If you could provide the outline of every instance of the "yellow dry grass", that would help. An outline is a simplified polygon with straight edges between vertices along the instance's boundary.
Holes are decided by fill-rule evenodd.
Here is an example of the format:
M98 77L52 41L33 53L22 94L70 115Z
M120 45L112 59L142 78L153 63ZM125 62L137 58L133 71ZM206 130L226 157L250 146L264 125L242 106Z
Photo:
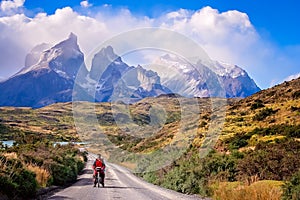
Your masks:
M250 185L246 185L242 183L238 182L221 182L216 185L212 187L214 191L213 198L215 200L280 200L282 195L282 191L281 186L283 183L280 181L263 180L265 181L259 181L254 183Z
M137 167L136 163L126 162L121 162L123 163L117 163L120 164L120 165L132 170L136 169Z
M36 175L36 180L40 186L45 187L47 186L47 183L51 175L50 175L49 171L38 166L32 165L27 165L27 169L30 171L35 173Z
M16 153L14 152L10 152L12 153L4 153L3 156L4 156L8 159L17 159L18 157Z

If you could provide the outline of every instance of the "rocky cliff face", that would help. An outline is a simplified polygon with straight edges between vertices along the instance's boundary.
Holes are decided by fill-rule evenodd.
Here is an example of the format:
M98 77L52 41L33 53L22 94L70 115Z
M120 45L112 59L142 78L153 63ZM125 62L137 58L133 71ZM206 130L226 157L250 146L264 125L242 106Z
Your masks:
M145 69L140 66L135 67L129 66L122 61L121 57L115 54L113 48L109 46L99 51L94 57L92 63L91 70L89 74L89 78L96 82L95 100L100 102L105 101L114 101L121 100L125 102L130 102L138 100L148 96L155 96L171 92L161 85L159 76L155 72L151 71Z
M40 44L34 47L31 51L31 52L26 55L25 62L25 68L31 67L32 66L38 63L39 60L41 55L43 52L44 51L52 47L51 46L50 44L43 43L41 44Z
M239 67L238 66L220 62L217 61L216 60L212 66L213 71L218 75L223 86L226 92L226 97L246 97L251 95L259 91L260 91L260 89L256 84L252 78L248 75L246 71Z
M171 89L175 93L190 97L209 97L213 96L234 97L245 97L257 92L260 90L253 80L249 76L245 71L237 66L219 62L218 61L214 61L208 66L201 63L201 60L197 63L189 63L185 60L176 56L164 55L155 61L156 68L158 73L161 78L162 84Z
M57 102L66 102L72 100L72 90L75 78L77 73L84 61L83 53L81 52L77 43L77 37L71 33L69 37L65 40L51 48L42 52L38 62L28 67L28 65L12 77L4 82L0 83L0 88L1 92L0 97L0 106L19 106L40 107ZM29 62L27 59L27 64L31 64L35 62L35 58Z

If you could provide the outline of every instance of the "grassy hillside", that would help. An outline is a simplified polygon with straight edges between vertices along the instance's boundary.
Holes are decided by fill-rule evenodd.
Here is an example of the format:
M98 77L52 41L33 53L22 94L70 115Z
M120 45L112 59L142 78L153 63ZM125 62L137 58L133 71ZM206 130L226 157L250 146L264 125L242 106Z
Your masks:
M244 99L229 106L226 116L226 120L220 141L222 143L218 148L219 150L240 149L240 150L253 148L260 142L270 142L284 139L285 138L300 138L300 83L299 78L295 80L278 85L270 89L260 91L260 92L250 97Z
M73 121L72 107L72 103L66 103L62 104L57 104L46 107L39 109L34 110L30 108L24 108L4 107L0 108L0 140L7 140L14 139L15 136L21 133L26 135L26 133L34 133L43 137L53 140L58 141L78 141L78 136L75 129Z
M190 193L197 193L212 196L216 199L246 199L281 199L282 195L287 199L300 199L300 197L299 186L300 154L300 79L296 79L276 86L270 89L264 90L250 97L231 103L227 106L225 122L219 138L214 149L204 158L201 157L201 142L194 142L198 140L196 137L193 144L181 158L166 168L155 172L142 174L143 177L152 182L181 192ZM206 125L209 126L210 122Z

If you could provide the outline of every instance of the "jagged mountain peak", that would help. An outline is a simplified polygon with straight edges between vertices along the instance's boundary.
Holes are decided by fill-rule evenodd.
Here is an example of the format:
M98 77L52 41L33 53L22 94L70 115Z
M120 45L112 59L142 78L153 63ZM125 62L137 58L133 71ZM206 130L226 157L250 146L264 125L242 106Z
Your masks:
M188 62L179 56L172 54L166 54L162 56L158 59L167 61L182 62Z
M114 51L113 47L109 45L109 46L106 47L101 49L100 52L104 54L105 55L112 55L112 56L116 55L114 52Z
M210 96L212 91L208 92L204 92L206 88L212 90L220 90L217 88L223 87L226 93L226 97L245 97L250 95L260 90L252 79L248 75L246 71L236 65L228 64L223 62L215 61L211 61L205 64L200 60L196 63L189 63L189 61L176 55L171 54L167 54L160 57L153 62L159 66L156 67L158 73L161 78L162 83L169 88L178 93L183 94L189 96ZM214 83L220 81L219 87ZM211 87L207 88L208 83Z
M37 64L43 51L48 50L52 45L46 43L43 43L39 44L33 47L31 51L26 55L25 62L25 68L31 67L33 65Z
M35 52L40 54L38 62L37 62L31 66L26 67L6 81L0 84L0 90L2 91L2 95L0 95L0 105L29 106L36 107L40 107L57 102L64 102L72 100L72 89L74 86L74 81L80 69L82 77L85 77L87 73L84 63L84 56L77 43L77 37L72 32L67 39L46 50L42 50L42 46L36 48Z
M76 44L77 42L77 35L76 35L72 32L71 32L68 37L69 39L74 40L75 40Z
M168 76L167 74L169 73L173 73L170 71L177 71L177 73L182 73L187 74L192 72L193 70L194 72L194 66L186 60L185 59L173 54L166 54L162 56L161 56L153 62L155 64L163 66L168 73L164 73Z
M159 79L160 79L157 73L157 72L151 70L147 70L140 65L139 64L136 68L139 73L140 70L140 72L145 74L145 76L150 77L157 77L159 81Z
M214 65L211 66L211 69L217 74L221 76L229 76L233 78L236 78L240 76L245 76L246 74L245 70L244 70L236 65L230 64L224 62L218 61L214 61Z
M107 61L112 62L116 61L121 62L122 62L121 56L120 58L114 51L113 47L109 45L109 46L103 48L94 56L96 57L107 60Z
M25 61L25 67L16 74L14 76L22 75L31 71L40 70L40 69L57 70L64 72L66 72L65 68L72 68L72 65L67 66L63 66L63 60L81 60L82 65L84 55L81 51L77 42L77 36L71 32L67 39L62 41L50 48L48 44L44 44L38 45L33 48L32 52L27 55L34 54L39 54L33 59L28 62L28 60ZM75 69L76 72L79 69ZM74 74L72 71L72 77ZM36 58L39 57L39 59Z
M106 76L111 73L114 68L114 72L118 71L122 72L128 68L128 65L122 61L121 57L116 54L115 54L114 50L111 46L107 46L107 47L102 48L99 52L95 54L93 60L92 59L92 64L89 76L90 78L98 81L98 79L102 77L104 75ZM108 72L104 74L103 75L104 72Z
M71 32L66 40L63 41L54 46L53 48L70 48L79 49L79 46L77 42L77 36L73 33Z
M53 70L61 76L65 76L63 77L68 78L74 79L78 71L79 67L83 64L84 60L84 56L79 47L77 40L77 36L71 32L67 39L60 42L54 46L48 49L41 52L38 62L30 66L27 66L15 75L13 76L18 76L32 71L45 70Z

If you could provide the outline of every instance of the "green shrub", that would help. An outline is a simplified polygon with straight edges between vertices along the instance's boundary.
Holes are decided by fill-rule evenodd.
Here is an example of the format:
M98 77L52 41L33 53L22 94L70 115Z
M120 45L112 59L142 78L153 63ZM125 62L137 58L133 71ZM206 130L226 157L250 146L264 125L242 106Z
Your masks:
M12 199L16 195L15 192L18 185L12 181L9 177L3 174L0 174L0 195L1 193L7 196Z
M1 173L0 176L0 193L6 195L11 199L13 199L17 197L21 197L24 199L35 197L38 186L38 184L35 178L35 174L23 168L17 168L13 174L14 175L10 175L11 172Z
M24 198L24 199L33 197L37 194L36 193L38 186L38 184L35 178L35 174L34 173L27 170L23 169L13 177L13 182L17 184L16 191L16 192L18 195L19 196Z
M77 162L77 171L78 173L82 171L84 169L85 165L85 163L80 160L75 161Z
M238 152L234 152L230 155L221 154L213 152L209 153L209 155L204 158L199 158L199 152L195 151L189 157L182 160L176 162L171 169L167 170L164 175L159 181L162 186L179 192L186 193L194 193L199 194L203 196L208 196L212 193L209 184L210 180L217 181L215 180L224 181L232 181L236 180L237 172L236 168L237 160L243 158L242 154Z
M84 164L82 161L75 157L68 155L70 156L64 156L63 160L53 161L48 163L44 163L49 167L47 167L51 173L52 179L54 185L63 185L76 181L77 177L77 174L84 168Z
M163 180L162 186L176 191L178 192L191 194L194 193L200 194L204 196L207 196L209 192L207 179L199 173L201 171L194 170L184 167L176 167L170 171L165 177L164 182Z
M51 167L50 165L51 174L53 178L53 184L55 185L59 185L61 186L75 180L72 177L72 173L70 168L62 164L56 163L52 163Z
M295 106L291 106L291 110L292 112L296 111L300 111L300 107Z
M10 199L27 198L32 198L35 196L37 188L52 185L64 185L67 183L71 183L77 179L77 175L84 167L84 163L82 157L86 158L85 154L80 152L74 145L57 145L54 147L49 141L37 140L36 136L32 135L33 137L26 138L26 135L19 135L19 141L18 145L2 150L5 154L0 154L0 194L7 195ZM38 185L36 175L37 171L27 167L28 166L35 166L41 169L46 169L49 174L43 185ZM6 153L13 153L13 158L6 157ZM27 140L33 141L31 143L23 143Z
M146 180L148 182L158 185L160 184L159 179L159 177L157 175L158 172L154 171L156 172L149 172L142 174L142 178Z
M299 200L300 198L300 171L296 173L295 173L290 180L291 181L286 182L283 186L283 200Z
M256 128L252 131L247 134L253 135L255 134L264 136L273 135L283 135L289 137L294 137L299 138L300 136L300 125L294 125L278 124L280 125L276 125L265 128Z
M293 93L292 96L294 99L300 98L300 91L297 91Z
M274 110L271 108L266 108L264 109L263 109L253 117L253 120L258 121L264 120L265 118L271 115L276 113L277 111L278 110Z
M252 137L253 133L249 133L245 134L246 133L239 133L241 134L237 134L232 137L225 140L225 144L228 144L229 149L232 150L241 148L247 146L248 144L249 139Z
M255 151L251 151L246 154L245 157L238 162L237 168L239 171L239 175L241 179L247 179L251 177L258 176L259 180L287 180L296 172L300 169L300 143L291 139L277 143L269 143L261 142L256 146Z
M253 104L252 102L250 109L252 110L256 110L256 109L264 107L264 105L262 101L258 99L259 100L255 100Z

